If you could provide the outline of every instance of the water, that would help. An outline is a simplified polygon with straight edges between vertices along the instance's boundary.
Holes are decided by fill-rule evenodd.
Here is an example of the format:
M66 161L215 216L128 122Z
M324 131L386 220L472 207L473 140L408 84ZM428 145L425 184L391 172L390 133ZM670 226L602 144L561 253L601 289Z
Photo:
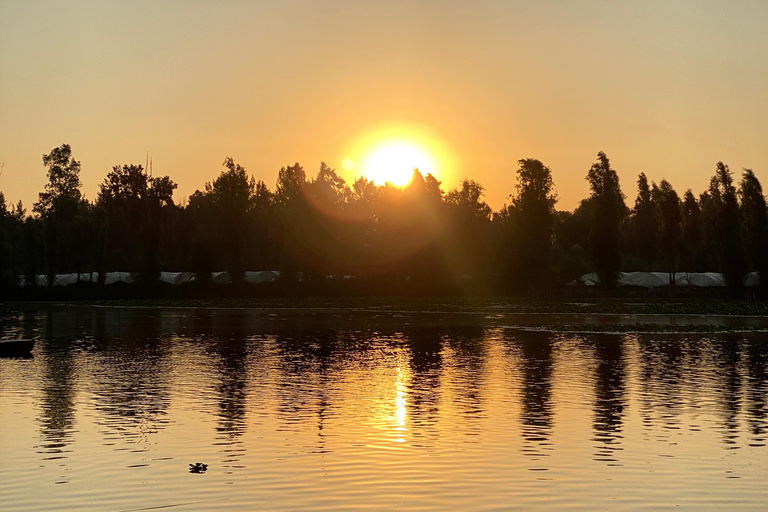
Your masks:
M504 319L469 315L432 315L234 311L54 308L4 313L2 324L5 335L37 337L33 359L0 359L0 509L5 510L277 510L533 510L765 510L768 506L768 337L764 334L698 335L567 335L513 330ZM189 473L189 464L207 463L206 473Z

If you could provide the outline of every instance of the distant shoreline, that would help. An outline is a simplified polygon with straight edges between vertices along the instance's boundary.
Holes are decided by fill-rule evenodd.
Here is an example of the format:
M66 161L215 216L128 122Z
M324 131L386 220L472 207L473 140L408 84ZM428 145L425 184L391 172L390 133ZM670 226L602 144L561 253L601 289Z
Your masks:
M358 297L324 297L180 299L135 299L60 301L0 301L0 310L11 311L43 309L48 310L94 309L99 310L133 309L178 310L188 311L203 310L231 311L236 314L254 314L268 316L280 321L321 322L324 326L345 325L349 323L399 325L430 323L473 323L498 328L581 334L600 333L679 333L768 332L768 303L760 301L705 299L643 299L637 298L555 299L508 297L422 297L400 296Z

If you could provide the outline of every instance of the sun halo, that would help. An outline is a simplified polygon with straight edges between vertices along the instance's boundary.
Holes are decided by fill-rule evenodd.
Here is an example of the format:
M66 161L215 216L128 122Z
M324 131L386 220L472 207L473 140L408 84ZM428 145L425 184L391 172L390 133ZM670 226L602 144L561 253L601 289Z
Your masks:
M365 177L379 185L389 182L393 185L400 187L407 185L412 177L413 171L416 167L424 175L435 172L434 158L425 150L413 143L405 141L389 141L375 146L363 161L363 172Z

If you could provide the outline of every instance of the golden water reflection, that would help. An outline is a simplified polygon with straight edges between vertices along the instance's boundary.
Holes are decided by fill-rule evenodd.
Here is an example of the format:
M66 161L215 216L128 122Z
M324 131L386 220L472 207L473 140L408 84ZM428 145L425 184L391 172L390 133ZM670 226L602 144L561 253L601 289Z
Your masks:
M400 361L397 368L397 377L395 383L395 429L396 441L401 443L406 441L405 436L407 432L406 422L407 416L406 382L407 376L404 364Z
M634 489L644 489L658 497L656 503L694 510L708 509L708 502L758 506L766 500L768 413L768 341L764 335L561 335L512 329L491 320L452 316L366 316L362 314L269 314L245 311L201 310L51 309L8 312L0 321L5 332L16 332L39 339L32 360L0 360L1 466L4 505L10 510L78 509L113 510L174 506L197 510L381 508L452 508L473 509L546 506L552 509L638 509L645 501ZM198 461L209 465L206 475L189 475L187 466Z

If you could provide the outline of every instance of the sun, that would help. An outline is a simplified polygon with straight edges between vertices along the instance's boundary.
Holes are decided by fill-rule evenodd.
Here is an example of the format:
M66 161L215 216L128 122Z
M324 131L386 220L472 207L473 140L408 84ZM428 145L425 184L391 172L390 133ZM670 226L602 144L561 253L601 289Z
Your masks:
M435 160L428 151L409 141L395 141L383 142L373 147L363 161L362 171L365 177L379 185L388 182L396 186L405 186L410 181L414 168L418 168L422 174L435 173Z
M449 180L456 176L457 162L456 155L444 137L430 126L406 121L392 121L379 123L357 133L344 149L343 157L338 162L345 176L351 182L359 177L372 181L377 185L391 184L397 187L404 187L410 182L414 168L418 168L423 176L431 174L440 181Z

